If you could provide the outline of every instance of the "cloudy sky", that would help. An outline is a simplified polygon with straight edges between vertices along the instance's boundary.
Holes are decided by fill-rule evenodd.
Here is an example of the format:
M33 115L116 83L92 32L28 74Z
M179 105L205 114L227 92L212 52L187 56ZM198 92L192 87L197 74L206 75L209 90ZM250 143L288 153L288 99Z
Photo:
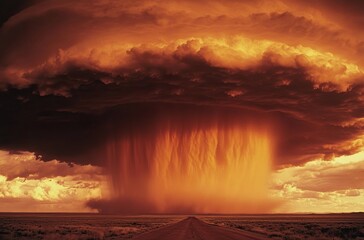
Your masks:
M346 212L364 211L364 72L364 16L364 2L360 0L262 0L194 1L38 0L4 0L0 5L0 211L63 211L150 212Z

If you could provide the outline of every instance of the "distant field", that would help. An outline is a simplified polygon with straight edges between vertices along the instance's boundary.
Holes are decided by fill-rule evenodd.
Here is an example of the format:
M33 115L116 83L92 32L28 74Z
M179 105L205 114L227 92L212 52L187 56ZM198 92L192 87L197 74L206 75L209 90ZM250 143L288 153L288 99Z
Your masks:
M364 214L291 214L287 215L275 214L273 215L240 215L228 216L224 215L216 216L202 216L200 219L212 224L264 234L270 238L275 239L295 240L306 239L334 240L337 239L364 239Z
M0 216L0 239L60 239L64 240L73 239L129 239L141 233L169 224L182 220L187 217L180 215L158 215L132 216L110 215L86 214L20 214L2 213ZM329 214L325 215L197 215L198 218L211 224L218 225L241 230L262 233L272 239L364 239L364 214Z
M98 239L129 239L137 234L163 226L163 225L176 222L186 217L182 216L169 216L165 215L147 216L132 216L110 215L86 214L18 214L2 213L0 216L0 239L48 239L60 239L64 240L75 239L85 240Z

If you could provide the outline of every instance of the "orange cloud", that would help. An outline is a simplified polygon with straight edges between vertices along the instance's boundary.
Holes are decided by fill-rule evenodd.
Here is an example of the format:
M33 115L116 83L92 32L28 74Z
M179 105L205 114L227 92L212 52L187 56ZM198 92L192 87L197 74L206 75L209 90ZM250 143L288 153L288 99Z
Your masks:
M220 39L210 38L203 39L197 38L176 40L176 42L135 45L125 43L117 45L97 45L80 53L78 48L60 52L43 64L29 71L17 73L23 77L28 84L37 83L41 96L50 94L70 96L70 90L93 81L93 79L85 79L69 74L69 79L58 78L61 74L66 74L74 69L82 68L86 71L91 71L99 74L99 78L110 83L118 82L118 76L128 77L137 72L157 77L163 72L175 75L182 75L193 67L196 75L202 70L191 64L205 64L211 67L225 69L229 71L245 70L254 72L265 66L273 66L285 68L301 69L307 73L310 80L314 83L315 87L327 92L332 91L346 91L364 76L363 72L358 66L330 53L317 51L313 49L301 46L294 47L281 43L264 40L252 40L240 37L233 37Z
M315 60L312 65L320 64L328 73L334 69L339 72L347 72L357 71L356 65L362 66L361 58L355 49L361 46L360 38L356 39L355 35L349 33L343 28L332 23L332 19L326 19L324 15L316 13L319 9L306 8L298 4L293 5L284 1L278 1L273 5L268 1L246 1L242 2L232 1L225 2L217 1L211 2L207 5L200 2L187 1L182 4L172 1L160 1L152 3L145 1L138 1L133 4L110 1L95 0L91 3L83 1L62 1L42 2L31 7L10 18L1 29L0 47L2 72L3 79L15 86L26 86L35 82L23 77L24 73L32 70L56 55L58 50L76 50L86 55L95 55L86 49L97 51L105 47L109 49L103 55L111 64L114 60L121 61L113 53L110 57L110 52L124 51L117 46L128 44L126 49L152 42L162 44L180 39L201 38L215 38L219 39L237 35L252 39L267 40L288 45L292 48L304 46L308 49L314 49L318 53L326 53L328 58L338 58L340 63L345 59L349 59L355 65L349 67L345 64L333 65L338 64L336 60L328 62L326 58L324 66ZM287 51L285 54L292 54L290 49L284 48L276 57ZM240 56L251 57L247 51L243 51ZM228 54L224 61L229 63ZM303 57L309 51L304 50ZM334 83L340 80L334 78ZM324 72L319 69L320 75Z
M82 166L75 164L62 163L56 160L44 162L36 158L33 153L24 152L13 154L0 150L0 211L4 212L13 211L42 211L46 212L59 211L75 212L92 211L86 207L86 202L91 199L103 197L101 189L105 182L105 178L102 172L101 168L92 166Z
M277 171L273 176L274 182L272 189L272 194L284 202L276 211L280 212L349 212L362 211L364 206L363 202L364 198L364 151L354 155L336 158L330 161L320 160L314 160L307 163L302 166L297 166L285 168Z

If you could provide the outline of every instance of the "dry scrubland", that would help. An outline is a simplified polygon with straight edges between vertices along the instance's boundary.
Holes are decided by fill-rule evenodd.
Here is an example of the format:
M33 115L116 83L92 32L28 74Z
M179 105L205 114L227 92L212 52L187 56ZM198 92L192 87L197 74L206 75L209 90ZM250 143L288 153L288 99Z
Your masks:
M0 214L0 239L18 239L22 240L29 239L61 239L65 240L78 239L82 240L101 239L129 239L137 234L162 226L169 223L173 223L183 219L185 216L131 216L109 215L85 214Z
M335 214L319 215L315 214L301 215L293 214L295 215L253 215L219 216L208 216L200 217L200 219L212 224L254 232L261 233L272 239L297 240L304 239L326 240L351 239L364 239L364 214Z
M138 234L184 219L186 216L163 215L149 216L131 216L109 215L85 214L4 214L0 214L0 239L61 239L65 240L72 239L129 239ZM364 214L336 214L332 215L235 215L231 216L223 215L201 215L197 217L211 224L253 232L262 233L272 239L364 239Z

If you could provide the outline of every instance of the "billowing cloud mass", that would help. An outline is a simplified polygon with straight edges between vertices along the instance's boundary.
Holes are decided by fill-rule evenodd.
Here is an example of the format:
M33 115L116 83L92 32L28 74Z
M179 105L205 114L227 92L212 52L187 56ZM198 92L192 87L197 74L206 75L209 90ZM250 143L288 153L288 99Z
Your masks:
M364 32L362 28L364 6L362 1L327 0L313 1L294 0L224 1L169 1L57 0L45 1L37 0L25 4L20 1L4 1L0 21L0 149L7 151L29 151L41 156L46 165L55 160L72 164L102 166L112 176L115 198L121 200L132 193L122 189L132 186L115 169L129 169L129 173L137 171L145 181L157 180L152 177L155 165L161 164L155 154L156 146L146 149L150 142L161 143L163 134L177 134L182 139L170 145L170 155L162 154L165 159L171 159L174 151L183 149L191 154L183 159L191 159L192 154L218 162L218 154L212 150L227 142L224 137L228 123L236 125L239 132L254 128L256 140L263 128L267 133L264 138L269 142L269 171L305 166L305 171L310 162L320 159L331 162L337 157L352 155L363 150L364 110ZM326 184L314 184L318 189L305 189L305 180L283 184L282 189L295 188L303 191L332 192L348 196L360 193L362 186L343 186L339 189L332 189L342 184L330 177ZM149 168L135 169L133 164L110 166L111 159L133 159L148 164ZM193 142L202 145L209 134L217 139L207 151L193 152L188 146ZM7 176L7 180L22 176L49 175L46 171L39 172L30 168L25 172L15 172ZM110 153L110 145L128 149L116 156ZM151 205L163 205L150 194ZM151 189L146 188L137 194L145 194ZM194 139L197 134L203 135L202 140ZM231 165L227 164L220 168L229 169ZM313 167L320 172L322 165ZM92 206L105 204L92 202ZM67 169L65 164L56 167ZM172 194L167 190L163 194Z
M101 189L105 187L105 177L101 168L89 165L82 166L73 164L61 163L55 160L44 162L37 158L31 153L27 152L11 153L0 150L0 210L3 212L9 211L28 212L40 211L38 212L70 212L91 211L86 206L86 202L91 199L99 199L106 196L107 192L102 193Z
M274 174L274 182L272 188L272 195L280 199L285 199L286 203L282 205L274 211L281 212L292 211L293 208L295 212L328 212L347 212L362 211L363 207L364 189L363 183L364 163L364 154L362 152L355 155L337 158L331 161L315 160L309 162L302 166L296 166L281 169Z

